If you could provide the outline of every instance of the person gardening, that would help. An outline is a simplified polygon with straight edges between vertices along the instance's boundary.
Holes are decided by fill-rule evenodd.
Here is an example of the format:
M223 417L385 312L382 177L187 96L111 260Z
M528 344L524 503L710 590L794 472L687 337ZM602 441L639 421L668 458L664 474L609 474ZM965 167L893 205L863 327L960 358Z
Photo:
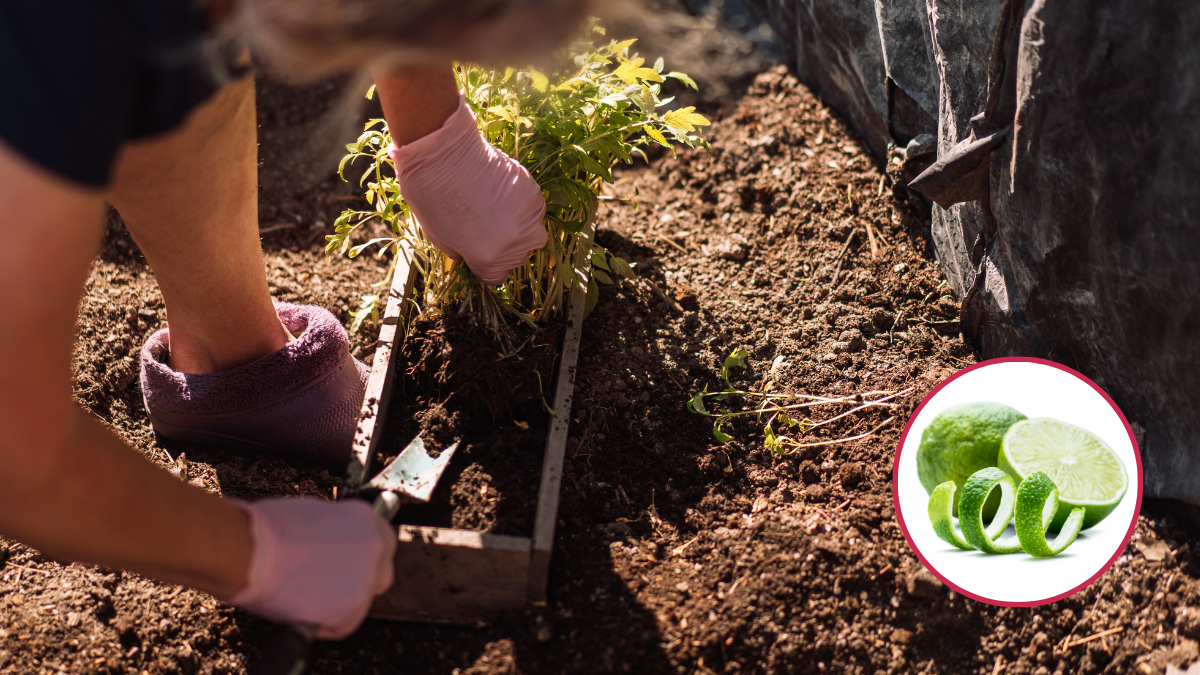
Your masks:
M197 5L186 0L72 1L64 3L4 3L0 10L0 271L0 497L0 533L61 559L121 568L205 591L266 618L318 627L318 637L340 639L358 628L374 596L391 586L396 533L363 502L292 498L245 503L219 498L163 472L73 403L70 368L77 304L102 236L105 202L115 206L156 275L166 306L169 327L150 336L141 352L141 385L151 424L162 441L302 459L341 472L347 463L368 369L350 355L345 330L326 309L273 302L269 294L257 223L257 152L253 81L227 56L243 43L282 71L311 77L370 66L395 144L392 154L404 195L432 242L494 284L546 242L541 191L523 167L485 143L455 85L449 59L488 60L544 52L584 14L577 0L225 0Z

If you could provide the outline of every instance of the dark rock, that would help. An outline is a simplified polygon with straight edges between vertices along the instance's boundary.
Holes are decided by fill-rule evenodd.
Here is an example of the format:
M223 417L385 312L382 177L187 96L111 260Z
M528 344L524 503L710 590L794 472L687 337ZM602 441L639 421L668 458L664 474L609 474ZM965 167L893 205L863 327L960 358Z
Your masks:
M839 337L839 344L844 342L845 346L844 351L853 352L861 351L866 345L862 332L856 328L843 331Z
M683 283L676 287L673 294L674 298L685 310L693 311L699 308L698 296L695 288L688 284Z
M853 488L859 485L865 479L867 474L864 465L860 462L849 462L842 465L838 472L838 478L844 488Z
M895 314L881 308L877 308L871 314L871 320L875 327L877 332L884 332L890 329L894 324L896 320Z
M820 473L816 465L811 460L805 460L800 467L800 475L802 480L807 484L819 483L820 479Z
M806 501L813 503L820 503L828 500L828 490L822 485L818 483L807 486L804 493Z
M910 140L904 150L903 159L905 162L909 162L931 156L936 158L937 152L937 140L933 134L923 133Z
M944 317L953 317L958 313L959 307L959 303L951 297L944 296L939 298L936 306L939 313Z

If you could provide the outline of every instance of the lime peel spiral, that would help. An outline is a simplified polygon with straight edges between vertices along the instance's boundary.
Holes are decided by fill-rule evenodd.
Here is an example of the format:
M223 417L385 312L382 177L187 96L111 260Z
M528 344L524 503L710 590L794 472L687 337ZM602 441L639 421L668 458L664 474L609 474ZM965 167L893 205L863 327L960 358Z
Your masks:
M993 554L1009 554L1024 551L1036 557L1051 557L1060 553L1074 542L1083 524L1085 510L1079 507L1072 510L1054 542L1047 542L1045 535L1059 507L1058 489L1046 473L1036 472L1024 480L1016 488L1014 479L1001 469L991 467L978 470L967 479L958 506L962 534L951 523L956 485L954 481L947 481L935 487L928 504L928 513L937 537L964 551L974 549ZM1001 503L990 525L983 525L984 505L992 491L998 487L1002 490ZM1013 520L1017 536L1004 541L997 540Z

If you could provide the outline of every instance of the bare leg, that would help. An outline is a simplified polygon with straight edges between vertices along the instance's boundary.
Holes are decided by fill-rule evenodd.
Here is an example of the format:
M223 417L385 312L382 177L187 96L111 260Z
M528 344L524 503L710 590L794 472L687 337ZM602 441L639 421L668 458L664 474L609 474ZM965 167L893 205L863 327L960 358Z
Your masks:
M253 83L248 80L223 89L191 116L184 126L162 137L127 145L117 163L110 200L120 213L155 273L166 304L170 329L170 366L182 372L204 374L243 365L280 349L290 338L272 307L262 256L257 219L257 154ZM402 146L438 129L454 110L459 97L450 64L434 64L377 74L378 91L396 143Z
M257 148L253 81L248 79L223 89L190 116L184 126L164 136L126 145L118 161L109 200L117 208L155 273L166 304L170 331L170 366L176 370L200 375L246 364L282 348L291 338L276 316L269 293L257 223Z
M0 531L55 557L120 567L227 596L244 586L252 548L247 518L235 505L175 479L116 438L102 423L80 410L72 399L70 367L79 295L100 238L103 195L97 190L83 190L43 171L0 143L0 235L5 243L0 252L0 316L11 318L0 333Z

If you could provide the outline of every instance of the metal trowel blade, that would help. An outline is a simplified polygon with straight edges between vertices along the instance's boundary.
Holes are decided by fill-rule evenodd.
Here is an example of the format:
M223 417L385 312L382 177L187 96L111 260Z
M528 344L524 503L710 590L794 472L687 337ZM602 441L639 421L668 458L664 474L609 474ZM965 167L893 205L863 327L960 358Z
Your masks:
M393 492L410 501L428 502L441 476L460 443L456 442L443 450L436 459L428 454L423 440L418 434L399 455L385 466L383 470L369 481L367 486Z

